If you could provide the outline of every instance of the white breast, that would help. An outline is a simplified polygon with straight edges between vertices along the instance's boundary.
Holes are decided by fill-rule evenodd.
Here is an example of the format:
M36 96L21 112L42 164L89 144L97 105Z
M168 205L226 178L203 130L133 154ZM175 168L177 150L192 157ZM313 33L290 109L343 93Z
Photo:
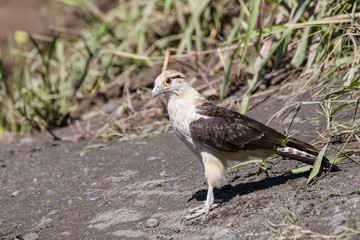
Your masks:
M191 140L191 135L189 126L191 122L198 119L203 116L196 113L196 107L200 102L205 100L203 98L200 94L201 99L198 98L198 93L194 90L197 95L190 94L181 97L174 95L167 97L167 108L171 124L174 131L180 139L194 150L197 150L192 139Z

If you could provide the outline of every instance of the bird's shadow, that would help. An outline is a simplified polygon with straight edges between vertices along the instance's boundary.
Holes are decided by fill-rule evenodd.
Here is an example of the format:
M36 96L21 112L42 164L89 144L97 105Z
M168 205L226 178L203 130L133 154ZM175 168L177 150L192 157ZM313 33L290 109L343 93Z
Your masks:
M300 173L302 174L284 175L273 177L268 177L264 179L258 181L243 183L236 184L235 186L228 184L219 189L215 189L214 192L215 199L221 199L222 202L229 202L230 200L238 195L242 196L254 192L270 188L274 186L285 184L287 181L299 178L306 177L309 173ZM196 192L192 196L187 202L191 201L195 199L198 201L205 201L207 194L207 188L205 191L204 189ZM234 182L237 178L233 179Z

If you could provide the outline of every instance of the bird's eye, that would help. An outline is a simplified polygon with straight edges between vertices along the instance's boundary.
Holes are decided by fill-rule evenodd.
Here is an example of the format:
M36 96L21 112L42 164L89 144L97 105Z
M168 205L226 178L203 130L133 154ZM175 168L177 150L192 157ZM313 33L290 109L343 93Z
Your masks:
M165 82L168 86L171 82L171 79L169 78L168 77L165 81Z

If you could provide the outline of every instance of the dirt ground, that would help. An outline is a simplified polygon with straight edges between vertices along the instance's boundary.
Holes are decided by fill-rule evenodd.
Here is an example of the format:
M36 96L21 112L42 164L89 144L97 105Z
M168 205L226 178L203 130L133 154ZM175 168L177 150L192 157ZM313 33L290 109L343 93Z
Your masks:
M229 171L227 176L228 184L220 189L215 190L215 197L223 200L222 204L208 215L191 220L186 220L187 210L202 204L206 197L207 188L201 163L171 131L148 139L133 142L115 143L110 148L85 154L79 154L89 143L87 139L74 142L52 141L46 132L24 137L17 137L16 142L11 144L0 143L0 239L22 239L26 240L45 239L235 239L294 239L302 237L302 239L360 239L360 194L354 191L360 187L360 167L349 160L344 160L337 165L343 170L323 175L310 185L306 184L308 174L284 175L287 171L303 165L293 160L274 160L267 164L271 167L267 174L256 175L259 165L246 165ZM25 4L29 1L0 1L0 31L12 35L14 30L36 30L48 27L53 19L48 16L41 15L41 4L48 1L33 0L31 9ZM249 115L264 123L278 110L284 106L284 100L273 94L266 97L252 99ZM305 135L315 135L324 128L324 122L317 120L302 120L316 115L312 108L303 108L295 119L291 133L297 133L300 139L310 141ZM279 124L280 118L275 118L269 125L282 132L290 123ZM72 131L70 127L54 131L59 136L72 136ZM0 47L6 47L6 37L4 33L0 38ZM359 149L359 143L351 142L346 147L352 149ZM103 125L107 119L95 119ZM45 17L47 26L36 24L43 23ZM339 149L343 146L339 144L334 146ZM352 156L358 160L360 156ZM16 9L17 15L12 14Z
M1 215L0 224L0 239L277 239L295 236L306 236L302 238L329 239L345 235L344 239L360 239L360 194L354 191L360 187L360 167L349 160L344 160L337 165L343 170L323 175L310 185L306 184L308 174L283 175L288 171L302 165L294 160L275 160L268 164L271 168L267 177L265 173L257 176L259 165L247 165L229 171L227 178L229 184L215 191L215 197L223 200L221 206L211 211L209 215L190 220L185 220L186 210L202 204L206 197L206 185L200 161L182 144L171 131L155 137L139 141L113 144L109 149L95 151L84 155L77 153L90 143L86 140L75 142L54 142L44 133L17 139L17 143L6 145L0 145L0 185L1 189L0 202ZM265 123L275 110L280 108L283 102L274 96L266 101L254 100L249 115ZM310 109L303 108L293 124L292 131L312 135L323 126L321 121L301 119L315 115ZM279 124L276 118L269 125L279 130L284 129L289 123ZM69 127L55 131L60 136L67 136L72 134ZM358 148L357 142L351 142L347 148ZM341 144L333 146L340 148ZM310 140L300 136L304 140Z

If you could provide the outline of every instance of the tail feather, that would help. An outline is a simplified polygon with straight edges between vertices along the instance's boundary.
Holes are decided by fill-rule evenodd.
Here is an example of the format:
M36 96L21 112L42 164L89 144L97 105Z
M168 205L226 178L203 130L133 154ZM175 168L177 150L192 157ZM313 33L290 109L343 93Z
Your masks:
M287 142L286 146L278 146L276 149L278 155L298 160L307 164L313 165L315 162L319 153L319 151L309 144L300 141L295 139L289 138L288 142ZM328 159L324 156L322 161L321 168L324 171L330 170L335 171L340 171L340 167L339 169L336 165L331 164Z

